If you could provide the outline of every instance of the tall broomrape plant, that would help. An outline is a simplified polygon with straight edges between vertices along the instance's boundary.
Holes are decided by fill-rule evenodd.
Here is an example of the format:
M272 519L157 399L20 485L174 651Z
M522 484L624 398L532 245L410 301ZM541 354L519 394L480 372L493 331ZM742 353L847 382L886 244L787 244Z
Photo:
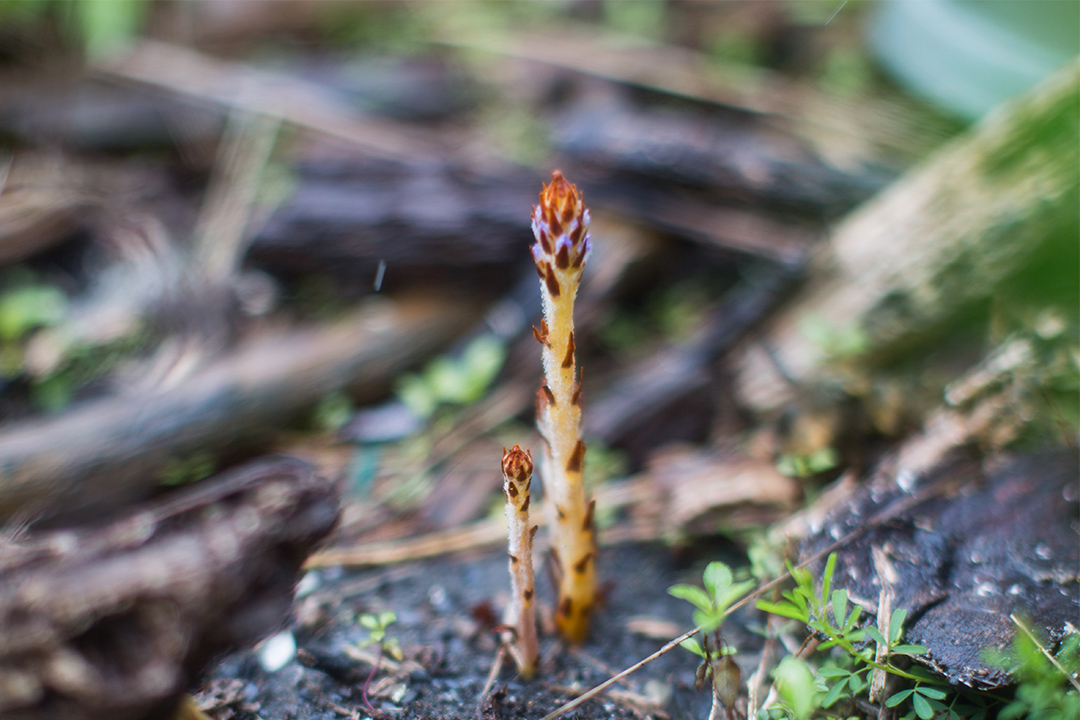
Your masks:
M528 679L534 676L538 667L539 653L535 622L535 611L534 602L535 592L532 556L533 537L538 527L529 522L529 508L531 500L530 488L533 470L533 461L530 453L516 445L508 451L504 450L502 465L506 501L505 510L509 531L509 541L508 546L511 581L511 609L508 623L514 630L515 640L510 649L522 677Z
M586 447L581 438L581 378L576 368L573 308L581 276L591 250L588 228L590 219L579 192L556 170L549 185L545 185L531 214L535 242L530 248L540 279L544 320L534 334L541 344L545 381L537 395L537 426L546 443L541 472L549 502L552 552L559 588L555 620L558 631L565 640L576 645L584 640L595 595L595 537L593 525L594 504L587 500L582 471Z

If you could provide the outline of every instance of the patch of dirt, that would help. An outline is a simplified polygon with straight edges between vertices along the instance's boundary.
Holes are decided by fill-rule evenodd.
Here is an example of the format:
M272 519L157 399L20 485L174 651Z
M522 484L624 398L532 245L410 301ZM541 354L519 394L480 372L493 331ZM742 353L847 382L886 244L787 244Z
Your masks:
M387 633L401 645L405 660L394 668L381 667L368 689L373 707L399 720L504 719L534 720L658 649L670 638L692 626L690 605L666 595L666 587L679 582L700 582L700 566L676 572L670 551L659 544L611 548L601 555L602 577L612 579L604 608L596 615L589 641L579 650L567 652L547 632L542 642L543 662L540 679L526 683L519 680L511 662L507 661L488 701L478 714L480 694L496 654L496 639L489 623L500 618L509 585L505 553L462 559L418 562L359 572L318 571L319 587L299 600L294 630L299 648L297 658L273 675L259 666L258 650L242 652L221 660L211 671L210 683L240 680L245 686L232 703L209 710L213 717L243 720L323 720L373 717L363 703L362 688L372 666L360 658L374 649L355 650L368 635L356 620L359 614L392 610L398 617ZM677 648L566 716L580 720L683 719L706 717L709 705L707 693L693 691L697 657ZM746 677L761 639L745 630L737 614L725 627L725 639L744 653L738 659ZM539 582L541 599L551 605L550 583Z

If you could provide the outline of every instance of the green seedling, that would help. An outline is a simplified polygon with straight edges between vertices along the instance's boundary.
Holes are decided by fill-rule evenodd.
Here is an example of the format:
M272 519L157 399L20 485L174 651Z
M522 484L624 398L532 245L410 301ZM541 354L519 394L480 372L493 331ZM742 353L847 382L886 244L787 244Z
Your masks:
M389 636L386 629L398 619L393 611L383 611L377 615L373 614L361 614L358 618L358 623L369 631L368 638L360 643L360 647L378 646L381 653L388 655L400 662L403 658L403 654L397 639Z
M702 658L702 662L696 673L696 688L701 689L706 681L711 679L713 707L710 718L718 717L720 706L727 708L730 717L741 688L741 670L730 656L735 652L722 641L719 631L731 605L755 586L752 580L736 582L730 567L721 562L711 562L703 573L703 588L687 584L681 584L670 587L667 592L675 597L685 600L694 606L693 620L702 630L702 642L690 637L681 643L682 647ZM714 649L710 647L710 633L713 638Z
M694 623L702 628L703 632L710 632L719 629L726 617L728 608L755 586L751 580L736 582L730 567L721 562L710 562L703 574L704 589L695 585L682 584L674 585L667 590L670 595L687 601L695 607L693 618ZM703 656L703 651L699 645L697 650L689 649L699 655ZM692 638L686 642L697 645Z
M375 661L369 674L362 688L361 694L364 705L373 718L387 718L386 714L372 706L368 696L368 690L379 669L384 656L389 655L399 662L404 658L400 645L396 639L388 635L387 628L396 621L396 614L392 611L384 611L377 614L361 614L358 618L358 623L369 631L368 638L359 645L362 647L377 646L378 650Z

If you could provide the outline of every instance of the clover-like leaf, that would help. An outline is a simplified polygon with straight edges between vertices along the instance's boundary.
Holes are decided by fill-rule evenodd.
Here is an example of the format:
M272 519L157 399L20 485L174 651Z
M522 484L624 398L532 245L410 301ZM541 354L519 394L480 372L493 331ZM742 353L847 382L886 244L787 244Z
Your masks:
M894 645L900 642L903 632L903 627L908 612L906 608L898 608L893 612L889 622L889 643Z
M878 644L885 647L889 647L889 643L885 639L877 628L872 625L867 625L863 630L868 635Z
M712 611L713 607L713 602L711 597L702 588L686 584L678 584L668 588L667 592L674 597L688 601L697 608L702 611L707 613Z
M733 582L733 575L731 570L725 563L713 561L709 563L703 574L703 582L706 589L714 599L718 600Z

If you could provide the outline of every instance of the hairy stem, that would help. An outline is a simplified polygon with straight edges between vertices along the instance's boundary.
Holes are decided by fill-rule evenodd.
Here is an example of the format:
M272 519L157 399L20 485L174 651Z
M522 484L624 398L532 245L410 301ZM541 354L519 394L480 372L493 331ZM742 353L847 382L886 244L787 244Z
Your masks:
M573 310L580 279L591 248L588 234L589 214L577 190L556 170L540 195L540 205L533 207L532 222L536 242L531 249L540 280L544 319L535 335L543 346L542 357L545 381L537 396L537 425L546 442L542 474L549 500L552 553L560 585L555 620L563 639L574 644L584 641L595 596L595 566L596 552L592 505L588 500L583 481L584 443L581 438L581 379L576 366Z
M509 623L515 628L515 641L510 650L523 679L531 679L537 671L539 652L535 622L535 589L532 556L533 537L538 526L531 526L529 521L530 493L533 465L531 454L516 445L508 451L504 450L502 465L504 481L505 509L509 532L508 550L511 581L511 605Z

